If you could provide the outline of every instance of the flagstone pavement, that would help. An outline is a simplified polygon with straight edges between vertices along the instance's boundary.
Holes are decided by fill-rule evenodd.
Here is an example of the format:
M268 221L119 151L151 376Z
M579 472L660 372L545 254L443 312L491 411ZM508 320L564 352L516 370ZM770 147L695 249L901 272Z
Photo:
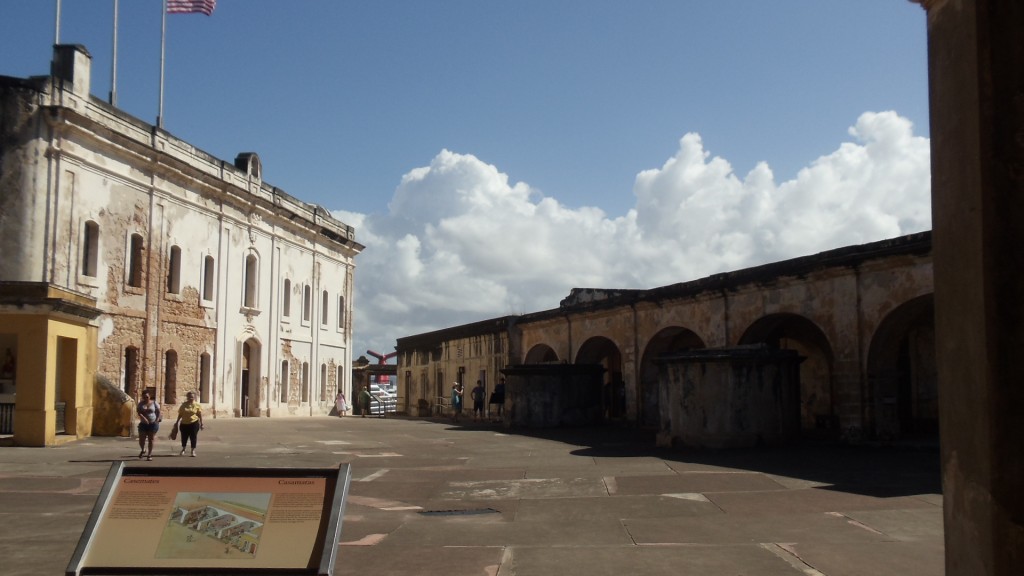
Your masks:
M537 430L509 430L497 424L396 418L319 417L299 419L208 419L195 458L178 457L178 443L160 438L153 463L137 460L137 441L129 438L89 438L50 448L0 447L0 573L10 576L62 574L68 565L112 462L123 461L133 466L306 467L351 466L352 480L345 506L335 574L482 576L606 575L793 576L904 576L944 574L943 525L937 447L806 445L781 449L710 451L656 449L648 433L620 428Z

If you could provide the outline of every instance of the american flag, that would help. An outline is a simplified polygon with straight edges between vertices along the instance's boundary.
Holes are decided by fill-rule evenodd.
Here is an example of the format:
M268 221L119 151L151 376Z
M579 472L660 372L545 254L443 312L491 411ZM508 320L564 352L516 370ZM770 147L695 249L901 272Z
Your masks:
M208 16L212 14L216 4L216 0L167 0L167 14L184 13L202 13Z

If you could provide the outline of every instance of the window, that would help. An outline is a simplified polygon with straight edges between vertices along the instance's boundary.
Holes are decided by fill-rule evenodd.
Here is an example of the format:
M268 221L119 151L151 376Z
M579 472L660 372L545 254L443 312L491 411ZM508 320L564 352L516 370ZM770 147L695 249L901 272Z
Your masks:
M176 388L177 366L178 358L177 353L173 350L168 350L165 354L165 379L164 402L170 404L176 403Z
M320 387L320 401L324 403L327 399L327 379L328 373L326 364L321 364Z
M141 288L143 284L143 264L144 250L143 239L141 235L136 233L131 235L130 242L128 265L128 285L137 288Z
M311 316L311 288L309 285L305 285L303 289L303 316L302 321L309 323Z
M139 376L139 348L130 346L125 348L124 355L124 375L123 388L125 393L134 398L138 390Z
M176 246L171 246L168 262L167 292L173 294L180 294L180 280L181 252L180 247Z
M254 254L250 254L246 257L245 264L245 279L243 301L243 306L254 309L257 305L258 265L258 259Z
M90 220L85 223L83 232L82 255L82 274L86 276L93 277L97 276L99 246L99 225L95 222Z
M339 365L337 366L336 381L336 392L344 392L344 370L343 366Z
M281 363L280 388L280 403L288 403L290 379L289 368L289 362L286 360Z
M328 291L324 290L322 293L322 295L321 326L328 326L328 317L329 319L328 310L329 296Z
M290 304L291 290L291 284L290 279L285 279L282 292L282 315L287 318L291 316Z
M303 403L309 403L309 385L310 371L308 362L303 362L302 367L302 378L301 401Z
M199 399L200 403L209 403L210 399L211 367L211 355L207 353L200 354L199 385Z
M337 328L340 330L344 330L345 312L345 298L343 295L339 295L338 300L338 309L337 313L338 323Z
M204 259L203 276L203 294L202 298L204 301L211 302L214 300L215 271L214 264L214 258L208 254Z

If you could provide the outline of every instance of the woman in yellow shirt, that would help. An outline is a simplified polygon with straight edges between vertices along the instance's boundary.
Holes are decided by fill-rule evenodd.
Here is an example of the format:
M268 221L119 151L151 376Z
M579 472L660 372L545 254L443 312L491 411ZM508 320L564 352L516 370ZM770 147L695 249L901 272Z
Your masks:
M184 455L186 449L186 445L190 443L192 457L196 457L196 448L198 433L203 427L202 410L201 405L195 401L195 394L189 391L186 396L187 400L179 406L178 413L178 418L175 424L179 429L181 444L181 450L178 455Z

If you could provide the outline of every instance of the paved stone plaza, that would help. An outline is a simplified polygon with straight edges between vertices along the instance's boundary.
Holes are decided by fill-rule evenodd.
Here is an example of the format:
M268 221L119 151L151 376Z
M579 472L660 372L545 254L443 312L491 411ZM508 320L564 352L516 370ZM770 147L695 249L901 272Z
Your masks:
M133 465L312 467L351 463L353 479L346 507L336 574L480 576L608 575L787 576L903 576L944 574L938 447L868 447L806 446L787 449L708 452L656 449L645 433L619 429L507 431L498 426L424 420L321 417L289 420L248 419L210 420L201 435L197 458L178 457L178 444L161 437L152 463L139 462L137 441L127 438L91 438L52 448L0 447L0 572L8 576L63 574L112 461L123 460Z

